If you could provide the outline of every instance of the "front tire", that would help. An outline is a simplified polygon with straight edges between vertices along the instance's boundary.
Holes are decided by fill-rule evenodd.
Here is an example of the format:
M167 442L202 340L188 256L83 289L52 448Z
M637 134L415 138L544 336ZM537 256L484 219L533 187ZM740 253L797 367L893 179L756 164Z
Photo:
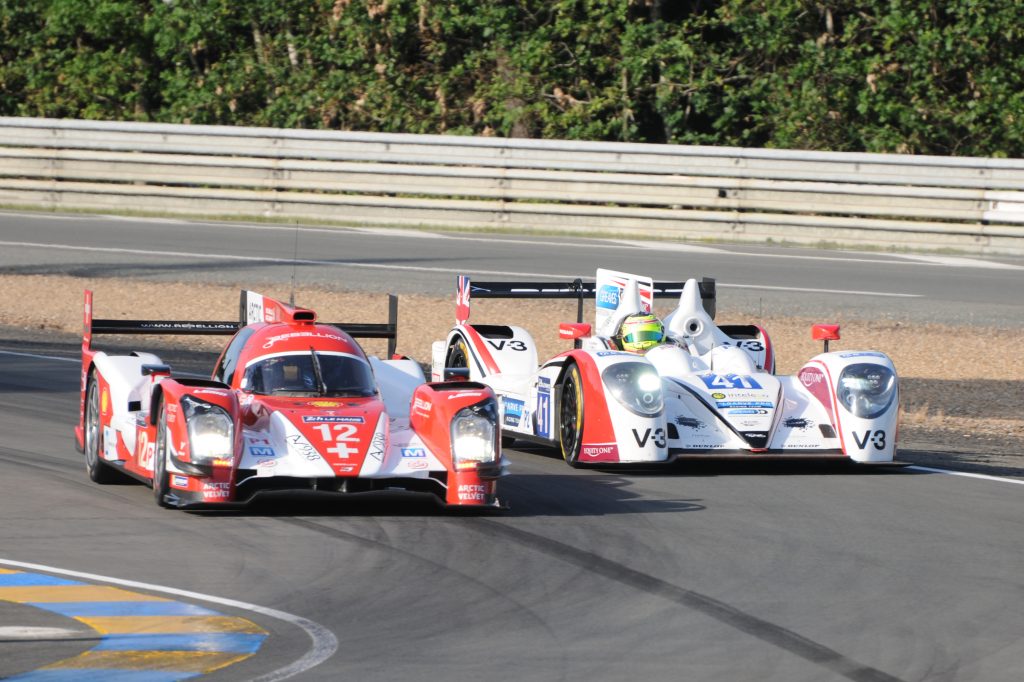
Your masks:
M449 348L445 366L451 368L463 368L470 369L469 359L470 357L467 342L459 335Z
M561 450L564 460L571 466L576 467L579 462L579 457L582 445L583 422L584 418L582 381L578 365L572 363L568 368L561 382L561 395L559 411L559 438Z
M166 466L169 455L167 432L166 405L162 403L159 412L153 467L153 477L152 486L156 504L161 507L168 508L173 506L166 501L169 490L168 476Z
M117 472L102 460L101 453L103 449L103 429L100 413L100 392L97 374L94 370L90 375L87 389L85 423L85 467L89 479L98 484L110 484L117 480Z

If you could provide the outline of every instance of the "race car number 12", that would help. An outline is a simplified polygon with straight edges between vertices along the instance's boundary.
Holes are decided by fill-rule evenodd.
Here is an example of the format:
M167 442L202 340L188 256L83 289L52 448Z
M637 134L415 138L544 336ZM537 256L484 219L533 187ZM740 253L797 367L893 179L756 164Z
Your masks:
M339 458L346 459L350 457L350 455L358 453L358 449L349 443L358 442L357 427L351 424L321 424L314 428L319 430L324 441L329 442L334 442L335 446L324 449L326 452L334 454ZM332 429L338 433L332 435Z

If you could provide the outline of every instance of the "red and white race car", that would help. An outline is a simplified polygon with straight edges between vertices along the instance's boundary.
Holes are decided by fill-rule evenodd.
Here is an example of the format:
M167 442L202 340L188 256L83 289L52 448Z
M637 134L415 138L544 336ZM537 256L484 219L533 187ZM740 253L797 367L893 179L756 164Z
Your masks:
M795 376L775 376L774 352L767 332L757 325L715 325L715 282L711 280L654 284L649 278L599 268L595 283L476 282L459 277L455 327L432 347L432 377L461 376L493 387L501 402L503 436L507 442L515 438L558 446L570 465L666 462L681 457L709 456L842 458L862 463L891 463L894 457L898 414L898 384L893 362L878 351L828 351L828 341L838 339L838 325L814 325L813 337L825 341L825 352L809 360ZM536 343L527 330L516 326L470 324L470 298L576 298L579 302L577 322L560 324L560 338L574 341L574 347L538 365ZM678 306L662 321L650 320L665 336L645 353L623 352L615 335L629 316L649 317L654 297L679 296ZM595 324L582 323L583 299L595 299Z
M389 361L367 356L352 336L388 338L390 354L396 334L397 305L393 297L389 324L334 325L318 323L316 313L243 290L240 322L93 320L91 291L86 291L79 424L75 430L78 449L84 451L88 476L97 483L111 482L121 472L152 485L157 504L167 507L244 504L262 491L305 490L351 493L381 490L403 490L432 493L449 505L464 507L497 507L496 482L508 466L501 452L497 401L490 387L467 382L427 383L418 363L394 355ZM98 334L232 334L209 380L175 376L157 355L141 352L115 356L92 348L92 336Z

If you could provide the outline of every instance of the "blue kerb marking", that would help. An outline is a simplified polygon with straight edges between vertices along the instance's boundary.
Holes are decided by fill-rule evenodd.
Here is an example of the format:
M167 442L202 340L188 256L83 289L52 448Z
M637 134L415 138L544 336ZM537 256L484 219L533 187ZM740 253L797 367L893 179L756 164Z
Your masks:
M106 669L81 669L60 669L31 671L13 677L5 678L6 682L172 682L197 677L203 673L176 671L153 671Z
M209 633L127 634L104 635L97 646L89 651L115 651L138 652L144 651L197 652L208 652L251 655L257 652L266 638L267 634L224 632ZM30 602L26 604L43 610L73 618L130 616L222 616L220 612L188 603L173 601L145 601L96 602ZM95 668L82 667L44 669L26 672L4 679L14 682L174 682L198 677L213 671L147 670L116 668ZM38 573L15 572L0 574L0 587L76 586L92 584Z
M244 633L190 633L188 634L122 634L106 635L93 650L98 651L192 651L241 653L252 654L258 650L267 635Z
M70 617L145 616L210 616L223 615L218 612L192 604L171 601L163 602L155 601L127 602L60 602L30 603L31 606Z
M0 587L31 586L59 586L84 585L87 583L47 575L31 573L11 573L9 574L0 574Z

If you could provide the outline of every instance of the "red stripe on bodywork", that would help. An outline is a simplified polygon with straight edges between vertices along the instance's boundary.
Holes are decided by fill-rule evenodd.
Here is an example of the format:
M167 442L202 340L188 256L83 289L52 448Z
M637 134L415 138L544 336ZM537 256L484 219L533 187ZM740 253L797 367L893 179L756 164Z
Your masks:
M581 450L581 458L584 447L604 446L615 443L616 438L604 392L604 385L598 368L585 353L580 352L574 353L570 352L565 355L573 358L579 367L583 383L584 403L584 417L583 444ZM601 448L602 454L596 457L587 457L586 462L620 462L618 447L614 448Z
M759 325L755 325L760 333L765 346L765 359L762 368L774 374L774 353L772 344L769 336L766 330Z
M492 374L499 373L500 370L486 346L486 342L474 328L470 325L466 325L461 328L467 336L471 346L476 352L478 356L478 360L483 364L487 373Z
M835 393L832 389L833 384L831 375L824 363L812 359L798 374L798 379L810 393L822 403L828 413L831 422L838 435L843 453L848 454L839 418L839 411ZM815 376L821 376L820 380L814 379Z

